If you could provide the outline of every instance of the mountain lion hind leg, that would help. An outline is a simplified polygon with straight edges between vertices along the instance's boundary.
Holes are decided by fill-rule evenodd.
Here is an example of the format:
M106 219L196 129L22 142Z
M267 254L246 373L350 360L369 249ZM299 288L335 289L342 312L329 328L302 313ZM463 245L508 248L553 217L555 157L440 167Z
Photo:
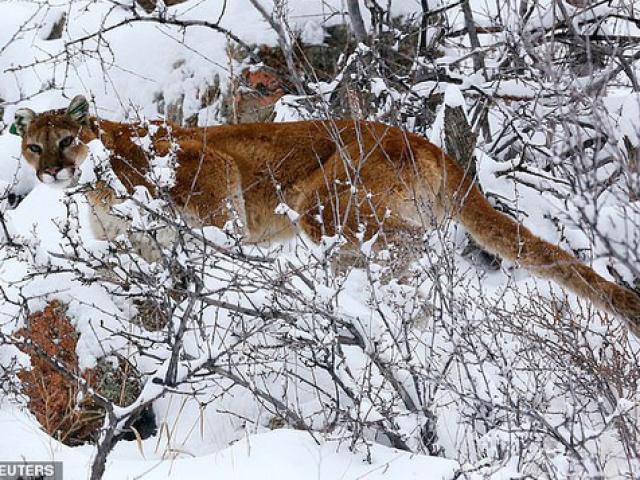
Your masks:
M364 130L363 137L336 153L310 177L299 182L294 189L305 193L294 209L301 215L300 226L316 243L324 236L343 234L348 243L341 250L337 259L338 270L353 266L363 266L367 260L358 247L377 235L373 250L387 249L390 255L384 263L390 268L392 276L401 278L406 275L411 262L419 258L422 250L424 233L432 228L439 217L433 195L426 190L404 144L403 134L398 130L391 129L381 134L367 136Z

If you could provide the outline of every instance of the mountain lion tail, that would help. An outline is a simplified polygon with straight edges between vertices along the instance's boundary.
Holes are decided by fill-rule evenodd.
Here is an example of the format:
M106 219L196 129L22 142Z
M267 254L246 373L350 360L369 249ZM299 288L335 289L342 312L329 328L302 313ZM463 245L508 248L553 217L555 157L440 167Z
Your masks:
M571 254L536 236L532 232L509 217L495 210L485 197L457 164L447 165L447 179L446 183L448 198L452 198L457 205L457 217L478 244L488 251L512 262L516 262L537 276L552 280L581 297L589 299L597 306L624 319L629 329L635 336L640 338L640 295L605 279L588 266L582 263Z

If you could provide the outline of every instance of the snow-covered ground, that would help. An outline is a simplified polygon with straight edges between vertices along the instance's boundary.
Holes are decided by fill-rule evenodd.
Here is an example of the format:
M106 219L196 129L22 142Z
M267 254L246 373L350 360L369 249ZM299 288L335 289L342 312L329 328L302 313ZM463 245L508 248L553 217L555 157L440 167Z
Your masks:
M224 480L254 480L262 478L277 478L283 480L315 479L319 480L356 479L378 480L387 479L417 479L449 480L459 466L454 461L411 454L376 445L371 448L371 461L367 461L362 454L353 454L337 442L327 442L303 432L291 430L276 430L260 434L247 436L231 446L210 454L193 457L175 452L171 454L159 453L155 439L150 439L139 445L134 442L122 442L108 463L104 480L186 478L200 478L204 476ZM38 423L20 411L4 408L0 413L0 423L3 433L0 437L0 460L48 461L53 460L63 462L64 480L78 480L87 478L86 472L90 465L92 450L86 447L70 448L60 444L41 432Z
M492 367L489 379L478 364L465 373L448 370L447 355L467 347L446 329L417 328L412 340L418 346L410 367L432 372L441 381L432 393L430 407L436 415L438 443L447 459L408 453L371 441L350 450L350 441L289 429L269 430L269 412L246 392L234 386L229 396L221 394L230 384L199 379L155 401L153 407L161 433L141 442L120 442L109 457L105 478L184 478L207 475L222 479L413 479L450 480L466 461L478 462L478 478L510 478L524 468L512 459L482 473L484 458L505 459L499 451L509 433L497 427L476 435L465 421L480 404L465 403L467 389L480 388L473 392L487 402L513 399L504 379L513 377L522 397L535 403L539 390L527 388L534 376L527 371L527 341L491 337L491 321L498 321L481 308L466 306L470 328L487 329L487 352L499 348L511 364ZM17 108L28 106L37 111L64 107L76 93L89 96L96 114L114 120L157 116L159 96L169 103L183 96L185 116L198 113L201 124L207 123L208 110L198 103L199 93L219 76L223 83L239 66L227 53L225 35L198 26L182 31L153 23L137 23L105 33L99 58L95 39L81 40L101 24L107 28L127 18L127 12L110 1L59 1L47 3L10 1L0 3L0 98L5 102L3 122L8 127ZM2 206L9 236L33 248L21 255L0 248L0 288L8 300L0 305L0 330L7 335L23 326L24 317L19 300L25 299L30 310L36 311L55 298L69 305L67 312L80 334L77 350L81 367L91 367L104 353L126 348L125 338L111 334L130 320L136 307L114 295L111 287L98 283L86 284L65 267L78 265L55 255L71 251L60 230L75 208L79 210L77 233L88 251L98 255L107 251L105 243L94 240L88 227L88 211L81 194L72 195L37 183L32 170L19 160L20 140L5 128L0 138L0 187L26 197L15 210ZM498 173L506 166L478 151L479 181L485 190L517 206L524 224L547 240L575 250L592 247L593 266L603 277L612 278L608 267L613 260L605 256L607 245L572 226L579 206L519 185ZM355 268L338 288L331 284L312 292L299 285L301 301L330 305L334 314L350 318L371 335L372 347L389 319L400 325L405 313L410 319L419 316L416 298L432 298L438 282L426 277L408 301L408 289L398 284L371 286L364 271ZM538 309L539 299L561 298L565 303L547 317L589 310L573 296L510 265L497 272L483 272L455 253L451 298L473 298L514 315ZM86 478L94 452L91 446L68 448L43 433L20 399L3 397L0 408L0 460L63 460L66 479ZM168 10L184 19L216 21L248 43L276 44L277 36L247 0L193 0ZM332 15L342 1L297 0L289 2L290 28L301 31L307 41L322 43L321 24L344 22L344 15ZM614 241L629 240L636 222L614 196L602 195L598 220ZM273 380L262 380L294 405L315 426L322 426L323 397ZM637 96L608 96L611 127L637 142L637 131L626 120L637 113ZM206 349L228 349L228 338L212 332L209 346L194 331L185 337L186 367L215 355ZM272 279L294 272L313 252L300 255L295 244L268 251L277 261L269 272L258 272ZM444 245L435 242L421 264L437 270L465 241L464 232L451 225ZM274 300L261 277L261 288L248 292L229 291L220 299L249 308L266 305ZM132 356L142 374L152 377L167 366L168 354L162 345L148 349L156 356ZM202 306L205 327L233 330L237 317L214 306ZM420 436L415 430L425 419L393 410L400 430L416 443ZM374 424L384 417L369 392L364 392L356 413ZM560 479L572 469L559 442L550 441L547 451L526 454L555 456ZM369 373L365 354L347 351L355 387ZM626 466L618 445L605 443L594 450L611 457L611 479ZM564 433L565 404L555 397L545 418ZM206 288L218 293L238 267L231 265L227 272L210 276ZM45 40L53 23L65 14L69 24L61 40ZM420 10L419 0L393 1L395 14L412 14ZM276 333L301 341L310 320L301 314L299 329ZM0 346L0 369L8 365L19 352L14 347ZM431 141L442 143L443 112L431 129ZM81 61L62 62L65 50L87 49ZM516 83L503 85L505 94L530 94L528 87ZM455 86L445 93L451 105L464 104ZM410 384L409 369L400 356L391 358ZM495 12L494 2L475 2L476 11ZM305 379L317 373L301 362L296 371ZM47 265L60 269L48 275L34 275ZM561 230L550 218L566 219L568 227ZM442 325L455 324L456 319L443 314ZM546 185L544 178L531 176L529 182ZM279 105L280 118L286 119L286 106ZM317 382L323 385L329 380L321 375ZM622 270L623 277L631 281L630 272ZM211 230L211 239L224 236ZM225 258L217 266L229 267Z

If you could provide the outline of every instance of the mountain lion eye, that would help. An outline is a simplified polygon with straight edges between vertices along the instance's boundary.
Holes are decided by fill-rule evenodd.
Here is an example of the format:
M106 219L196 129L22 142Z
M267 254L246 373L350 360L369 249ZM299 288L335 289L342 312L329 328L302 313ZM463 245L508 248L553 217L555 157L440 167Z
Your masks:
M60 148L62 149L66 148L71 145L74 140L74 137L70 136L66 136L68 137L63 138L59 143Z
M38 145L34 144L30 144L26 147L32 152L38 154L42 153L42 148Z

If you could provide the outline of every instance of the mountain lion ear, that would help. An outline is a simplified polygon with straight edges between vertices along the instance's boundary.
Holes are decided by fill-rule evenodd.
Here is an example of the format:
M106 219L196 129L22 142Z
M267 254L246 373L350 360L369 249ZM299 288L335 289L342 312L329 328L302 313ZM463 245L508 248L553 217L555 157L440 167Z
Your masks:
M81 124L87 123L89 116L89 104L86 98L82 95L76 95L71 101L66 111L66 114L75 121Z
M28 108L23 108L16 111L14 117L14 123L11 128L12 133L16 132L15 133L23 137L29 125L36 115L34 111Z

